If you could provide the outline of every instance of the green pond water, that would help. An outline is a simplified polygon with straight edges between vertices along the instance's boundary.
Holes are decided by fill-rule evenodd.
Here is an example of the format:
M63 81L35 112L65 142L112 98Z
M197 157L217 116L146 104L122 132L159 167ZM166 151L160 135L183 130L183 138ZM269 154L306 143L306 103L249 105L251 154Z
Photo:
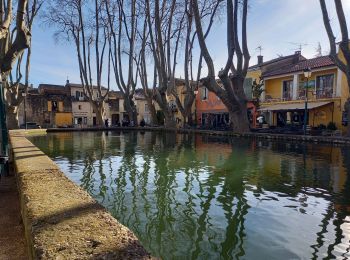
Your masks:
M167 259L325 259L333 258L350 259L350 147L337 147L318 145L307 145L246 139L213 137L198 135L178 135L174 133L138 132L102 132L54 133L38 137L31 137L30 140L57 163L64 173L73 181L85 189L98 201L108 209L115 218L128 227L137 235L143 245L155 256Z

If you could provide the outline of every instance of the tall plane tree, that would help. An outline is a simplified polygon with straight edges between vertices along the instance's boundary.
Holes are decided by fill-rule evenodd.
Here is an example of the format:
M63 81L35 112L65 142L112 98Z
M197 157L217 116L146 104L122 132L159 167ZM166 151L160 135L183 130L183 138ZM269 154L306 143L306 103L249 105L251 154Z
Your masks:
M336 43L336 38L334 34L331 26L326 4L324 0L320 0L320 4L323 16L324 25L329 39L330 47L330 56L333 61L342 72L346 75L348 86L350 92L350 56L349 37L347 24L341 0L334 0L338 20L341 32L341 40L339 44L339 47L343 55L345 62L341 59L337 52ZM348 99L344 106L347 114L348 127L347 128L347 135L350 136L350 99Z
M109 83L107 89L103 88L102 83L103 67L106 57L111 57L106 52L109 35L105 14L103 7L105 6L103 0L51 0L47 9L46 18L48 23L57 28L56 36L64 37L68 41L74 43L76 50L77 58L79 66L80 77L84 95L90 103L96 114L96 122L98 126L103 126L104 122L103 118L105 114L105 101L108 95L109 89ZM93 83L93 76L97 77L95 83Z
M176 122L174 116L174 108L169 103L167 99L167 93L170 93L173 88L175 88L175 75L179 48L182 34L185 28L184 23L186 12L185 14L184 6L181 2L174 0L169 1L167 0L155 0L151 2L150 0L145 0L146 6L146 12L147 22L149 29L150 49L151 49L158 79L158 85L154 90L154 98L164 114L165 122L165 127L176 127Z
M128 113L129 119L133 121L137 126L137 109L133 99L137 82L137 71L135 68L135 48L137 32L139 6L136 0L111 0L105 2L108 20L108 25L110 33L109 41L110 51L110 56L113 67L114 76L116 83L124 98L124 110Z
M5 92L6 105L8 128L11 129L15 129L19 127L18 116L19 105L23 102L24 97L22 96L22 92L26 92L29 85L30 62L32 50L31 47L31 38L30 38L28 47L25 56L23 51L17 60L17 63L15 73L10 73L8 78L4 80ZM27 28L29 33L31 33L34 20L37 15L43 4L43 0L29 0L26 9L26 22ZM25 66L24 85L21 84L22 76L21 68L23 61ZM12 34L6 42L7 48L11 45L13 41Z
M11 35L11 23L13 18L12 5L12 0L6 0L8 1L0 0L0 9L1 13L0 18L0 22L1 26L0 31L0 69L2 80L7 79L14 65L18 59L23 53L30 45L31 37L30 31L28 29L25 18L26 10L28 2L27 0L18 0L17 5L17 9L16 22L12 31L15 35ZM9 44L10 37L14 40L10 42Z
M179 96L179 92L173 89L172 94L175 98L177 106L183 117L185 121L184 124L193 125L193 119L192 108L195 100L195 91L198 90L198 85L201 74L203 58L202 54L200 53L198 61L198 65L196 75L193 71L194 53L193 51L197 33L193 25L193 12L192 5L190 0L185 0L186 11L186 31L185 44L184 67L185 96L182 103ZM223 0L205 0L199 2L200 16L202 23L206 21L209 16L209 19L207 27L205 31L204 38L207 37L213 25L214 19L218 13L219 7Z
M248 0L226 0L227 32L227 49L228 53L226 63L223 68L218 74L220 82L217 81L215 72L214 63L207 47L198 5L198 0L191 0L199 45L204 59L208 68L208 73L207 77L201 79L202 84L209 90L215 93L222 101L228 110L231 125L234 132L241 133L249 131L249 123L247 113L247 98L244 92L244 82L249 65L250 56L247 44L247 18ZM241 27L239 31L239 12L240 4L242 4Z
M151 125L157 125L158 121L154 102L154 94L156 90L157 82L157 70L153 63L153 83L151 89L150 83L148 79L148 67L151 67L147 61L147 55L148 51L147 46L149 35L147 23L147 19L145 19L142 28L138 33L140 36L140 43L138 54L138 62L137 60L138 67L137 69L140 80L144 94L149 110L151 118Z

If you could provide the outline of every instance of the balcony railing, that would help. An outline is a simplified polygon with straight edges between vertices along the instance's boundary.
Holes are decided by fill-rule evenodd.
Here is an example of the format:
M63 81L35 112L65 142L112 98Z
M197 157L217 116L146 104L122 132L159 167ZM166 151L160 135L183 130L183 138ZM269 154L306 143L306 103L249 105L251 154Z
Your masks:
M283 93L283 95L282 100L285 101L290 101L294 98L292 98L292 93L288 92L287 92Z
M293 99L293 97L291 93L284 93L281 98L277 97L273 97L267 93L264 100L261 101L263 102L270 103L297 100L304 100L305 98L305 93L304 89L300 89L297 93L297 95L295 99ZM335 95L332 90L317 90L317 91L309 89L308 92L308 99L312 100L319 99L333 98Z

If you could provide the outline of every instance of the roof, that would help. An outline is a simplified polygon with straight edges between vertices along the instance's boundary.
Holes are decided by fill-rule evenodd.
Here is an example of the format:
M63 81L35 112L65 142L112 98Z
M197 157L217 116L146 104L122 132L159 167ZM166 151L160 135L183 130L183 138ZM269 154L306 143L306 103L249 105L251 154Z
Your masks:
M67 93L67 89L63 85L45 84L39 84L38 89L39 93L44 94L64 95L68 94Z
M263 77L268 77L280 75L293 73L297 72L301 72L308 68L312 69L310 70L317 69L327 67L335 66L334 62L331 60L330 56L322 56L320 57L314 58L312 59L302 60L294 64L290 64L282 67L276 70L270 71L265 72L267 73L263 73Z
M290 104L280 104L272 105L267 107L263 107L258 111L287 111L300 110L304 110L305 108L305 104L303 103L294 103ZM310 110L327 105L334 102L312 102L308 103L308 110Z
M112 97L112 99L116 98L114 99L122 99L123 97L123 95L121 91L115 91L111 90L110 92L109 90L108 96L111 100Z
M299 52L297 52L295 53L290 55L278 57L277 58L266 61L260 64L257 64L249 67L249 70L259 69L261 67L269 65L273 63L275 63L292 58L296 57L297 55L302 60L306 60L306 58L302 56Z
M72 83L67 83L66 86L68 87L83 88L82 84ZM102 90L107 90L107 88L102 86L101 87ZM99 87L95 85L94 87L93 85L94 89L96 89Z

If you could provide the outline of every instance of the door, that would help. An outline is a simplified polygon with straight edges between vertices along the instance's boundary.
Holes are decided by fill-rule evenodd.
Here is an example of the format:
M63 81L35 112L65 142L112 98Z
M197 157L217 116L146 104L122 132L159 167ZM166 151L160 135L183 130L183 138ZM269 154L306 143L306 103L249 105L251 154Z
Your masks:
M120 117L119 114L112 114L112 126L115 125L119 125L120 121Z

